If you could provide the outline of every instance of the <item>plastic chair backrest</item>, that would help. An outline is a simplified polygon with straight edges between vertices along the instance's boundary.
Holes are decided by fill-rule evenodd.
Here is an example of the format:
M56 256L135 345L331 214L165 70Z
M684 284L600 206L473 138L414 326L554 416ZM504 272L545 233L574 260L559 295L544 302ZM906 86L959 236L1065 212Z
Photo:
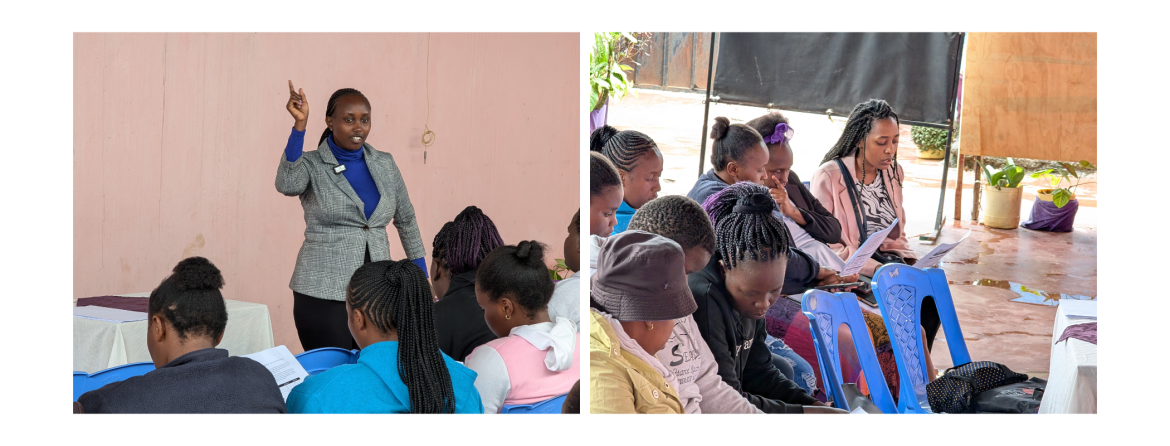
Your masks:
M856 297L853 293L841 293L833 294L819 290L810 290L803 294L801 308L809 321L820 371L824 383L839 408L846 410L852 410L842 387L842 370L840 362L838 330L841 324L848 326L851 332L854 346L873 402L884 413L896 413L896 406L883 375Z
M927 376L923 340L920 332L922 300L928 297L933 298L953 362L957 365L971 361L959 324L946 277L942 269L932 268L921 270L905 264L888 264L879 268L875 274L874 290L890 340L900 378L898 404L898 412L931 413L926 393Z
M294 356L310 376L316 375L339 365L350 364L355 364L359 355L359 350L349 350L333 347L325 347L301 353Z
M74 371L74 402L85 392L98 389L110 383L122 381L128 378L136 376L140 376L154 370L155 366L153 362L141 362L121 365L90 374Z
M499 413L502 414L557 414L561 413L563 404L568 394L564 394L538 403L519 405L507 405L500 408Z

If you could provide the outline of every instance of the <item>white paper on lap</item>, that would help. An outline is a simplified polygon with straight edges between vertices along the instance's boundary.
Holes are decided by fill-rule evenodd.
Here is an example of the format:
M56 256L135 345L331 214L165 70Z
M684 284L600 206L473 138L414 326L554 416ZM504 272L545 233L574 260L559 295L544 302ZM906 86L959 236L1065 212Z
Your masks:
M874 234L866 240L845 264L839 275L843 276L847 276L860 273L860 272L874 252L878 249L891 230L896 227L899 219L895 218L886 229Z
M293 388L303 382L309 374L290 352L284 344L262 351L240 356L254 360L265 366L273 376L283 396L286 401Z
M952 243L942 243L937 246L913 265L916 268L923 269L933 267L946 255L955 247L963 242L971 233L971 229L968 229L967 233L957 241Z

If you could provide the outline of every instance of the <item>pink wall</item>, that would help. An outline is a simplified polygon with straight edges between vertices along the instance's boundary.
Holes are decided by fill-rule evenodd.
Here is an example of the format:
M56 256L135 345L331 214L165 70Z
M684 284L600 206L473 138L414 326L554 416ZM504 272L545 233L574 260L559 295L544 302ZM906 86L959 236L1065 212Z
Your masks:
M197 254L211 259L226 275L225 297L269 305L276 343L301 352L292 318L292 299L288 284L305 227L299 200L279 194L273 186L277 166L293 120L284 108L289 78L308 95L312 108L306 138L311 150L324 129L324 113L329 95L338 88L356 87L370 99L375 117L368 143L393 155L406 181L429 257L433 235L466 205L478 205L494 220L507 244L533 238L548 243L555 257L561 257L565 229L579 205L579 35L571 34L432 34L430 42L430 129L438 135L424 166L420 138L426 117L427 34L74 34L74 298L152 290L180 259ZM388 227L393 258L404 257L395 228Z

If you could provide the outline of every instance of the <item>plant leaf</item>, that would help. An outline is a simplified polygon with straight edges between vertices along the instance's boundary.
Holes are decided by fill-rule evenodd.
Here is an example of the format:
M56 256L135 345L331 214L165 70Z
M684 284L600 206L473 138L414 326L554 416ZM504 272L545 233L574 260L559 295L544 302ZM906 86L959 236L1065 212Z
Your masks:
M1053 169L1046 169L1046 170L1038 172L1031 174L1032 179L1033 178L1040 178L1051 173L1052 173Z
M1067 204L1070 200L1070 192L1066 189L1058 189L1053 194L1053 203L1059 208L1061 208Z
M1079 160L1079 165L1084 168L1095 168L1095 166L1094 166L1086 160L1081 160L1080 162Z
M1024 170L1016 165L1016 169L1009 176L1009 182L1008 186L1014 188L1019 187L1020 183L1024 176Z
M624 64L620 64L619 67L621 70L626 71L633 71L633 68L629 67L629 66Z
M1068 163L1064 162L1059 163L1066 168L1065 169L1068 171L1069 175L1070 174L1075 178L1079 179L1079 176L1077 175L1076 168L1072 165Z
M992 175L986 165L984 165L980 160L976 159L977 164L979 164L983 170L985 175L985 177L989 184L993 184L994 185L995 184L991 182L992 176Z

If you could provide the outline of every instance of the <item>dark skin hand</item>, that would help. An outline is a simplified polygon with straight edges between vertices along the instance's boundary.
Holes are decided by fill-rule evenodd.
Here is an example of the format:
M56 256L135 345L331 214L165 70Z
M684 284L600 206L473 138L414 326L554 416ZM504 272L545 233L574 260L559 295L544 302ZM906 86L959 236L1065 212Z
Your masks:
M300 132L305 132L309 113L309 104L307 98L302 89L298 91L294 89L293 83L289 80L290 97L288 102L286 108L294 118L294 128Z
M785 188L786 182L779 181L774 174L771 176L772 184L768 185L770 193L773 199L780 207L783 214L791 218L801 226L807 224L800 211L789 197Z

